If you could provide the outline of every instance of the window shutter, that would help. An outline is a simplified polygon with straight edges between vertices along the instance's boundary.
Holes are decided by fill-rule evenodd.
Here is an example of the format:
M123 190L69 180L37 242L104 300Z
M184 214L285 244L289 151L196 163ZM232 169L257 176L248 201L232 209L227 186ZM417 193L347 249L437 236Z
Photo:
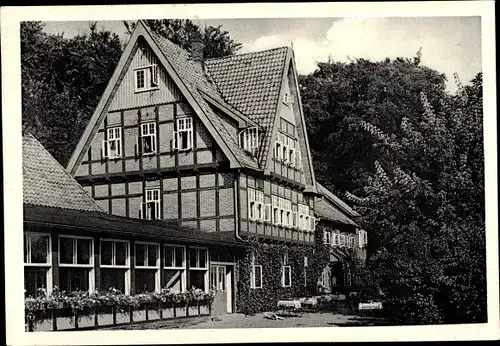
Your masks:
M172 138L173 148L174 150L178 150L178 141L177 134L179 134L175 131L173 131L172 134Z
M311 227L311 231L314 231L315 230L316 222L316 218L314 217L310 217Z
M151 71L151 78L152 86L158 86L158 70L157 65L153 65Z
M264 221L266 222L270 222L271 220L271 205L269 204L264 204Z
M297 228L297 212L293 211L295 212L292 212L292 227Z
M155 202L156 209L155 216L157 220L160 220L161 219L160 214L160 202L158 201Z
M107 142L108 141L104 140L102 142L102 147L103 157L106 158L108 157L108 147Z
M141 204L139 212L139 217L140 219L144 219L144 202L141 202Z
M300 150L297 148L295 151L295 166L300 169L301 167L301 161Z

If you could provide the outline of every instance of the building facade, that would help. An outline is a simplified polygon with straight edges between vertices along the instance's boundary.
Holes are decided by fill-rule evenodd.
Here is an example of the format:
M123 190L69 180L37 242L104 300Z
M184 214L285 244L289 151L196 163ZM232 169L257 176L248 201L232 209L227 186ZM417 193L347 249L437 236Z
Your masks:
M199 253L186 250L187 261L197 265L204 255L207 271L202 278L194 275L160 282L171 287L218 287L220 304L227 306L224 312L234 311L238 259L243 255L239 250L250 236L265 242L277 242L313 247L317 222L316 202L324 195L317 188L300 98L293 51L288 47L215 59L203 59L202 46L194 43L190 54L149 30L143 22L139 21L125 49L116 69L67 166L67 170L104 211L112 215L185 228L221 239L232 239L232 242ZM176 286L183 278L185 285ZM221 277L227 278L221 283L217 283ZM132 285L128 291L135 293Z

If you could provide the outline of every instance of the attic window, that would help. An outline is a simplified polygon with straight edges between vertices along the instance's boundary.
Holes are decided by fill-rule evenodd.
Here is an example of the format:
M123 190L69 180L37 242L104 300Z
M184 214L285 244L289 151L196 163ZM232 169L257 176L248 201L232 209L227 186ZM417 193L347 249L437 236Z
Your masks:
M293 103L293 97L292 95L288 93L284 93L283 99L283 103L288 106L288 105Z
M173 146L175 150L188 150L192 149L193 145L193 125L191 117L183 117L176 120L177 127L177 131L174 131L173 136Z
M157 89L158 87L158 70L157 65L150 65L135 69L135 92Z
M259 145L258 140L259 133L258 132L258 128L256 127L251 127L246 129L245 129L240 132L238 138L239 142L239 146L243 148L244 150L249 152L253 154L255 154L255 152L258 148Z
M102 145L103 151L103 158L121 158L121 128L119 127L107 128L107 139L103 141Z

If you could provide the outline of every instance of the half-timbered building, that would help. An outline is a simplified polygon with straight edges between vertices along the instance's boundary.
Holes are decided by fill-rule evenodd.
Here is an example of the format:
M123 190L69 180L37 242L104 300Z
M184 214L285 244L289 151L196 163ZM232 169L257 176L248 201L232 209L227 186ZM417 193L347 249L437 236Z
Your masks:
M317 222L316 202L326 193L318 191L314 173L300 97L293 50L287 47L214 59L204 59L202 43L195 41L190 53L149 30L143 22L139 21L97 106L66 168L102 209L112 215L180 226L235 241L217 248L207 248L208 286L215 286L227 296L218 296L224 304L235 300L233 296L237 258L236 243L244 244L247 236L254 236L263 241L275 241L312 246ZM189 261L197 262L201 255L192 251L188 244L186 252ZM200 285L201 281L187 276L186 286ZM228 303L226 311L234 311L234 303ZM219 277L228 278L225 282L217 282Z

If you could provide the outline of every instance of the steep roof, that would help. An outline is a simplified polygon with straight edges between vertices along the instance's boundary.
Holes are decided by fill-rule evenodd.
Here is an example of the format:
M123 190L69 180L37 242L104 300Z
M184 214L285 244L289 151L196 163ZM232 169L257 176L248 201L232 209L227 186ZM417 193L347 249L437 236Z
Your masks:
M315 202L315 211L321 219L325 219L331 221L340 223L356 227L360 227L358 225L343 213L330 203L326 200L322 199Z
M221 58L209 59L205 60L205 66L225 101L245 114L266 130L262 143L263 147L267 147L271 138L272 129L277 109L284 71L286 64L286 60L289 50L287 46L264 51L242 54ZM261 150L259 160L262 166L264 165L265 151Z
M22 140L23 150L23 201L24 205L44 206L85 211L103 211L87 193L50 154L32 135L25 135Z
M324 196L332 202L333 204L351 217L358 217L361 215L358 213L348 205L330 191L325 187L318 182L316 182L316 184L318 192Z
M189 53L176 45L167 39L162 37L147 29L150 34L162 52L178 74L181 80L183 81L193 97L214 127L219 133L234 154L236 158L242 165L257 169L259 166L255 158L241 148L238 144L238 140L232 136L226 124L219 118L208 104L200 92L205 93L219 102L225 105L226 103L219 93L216 86L197 68L191 59ZM241 114L238 110L233 110L235 111ZM232 108L230 104L227 106Z

